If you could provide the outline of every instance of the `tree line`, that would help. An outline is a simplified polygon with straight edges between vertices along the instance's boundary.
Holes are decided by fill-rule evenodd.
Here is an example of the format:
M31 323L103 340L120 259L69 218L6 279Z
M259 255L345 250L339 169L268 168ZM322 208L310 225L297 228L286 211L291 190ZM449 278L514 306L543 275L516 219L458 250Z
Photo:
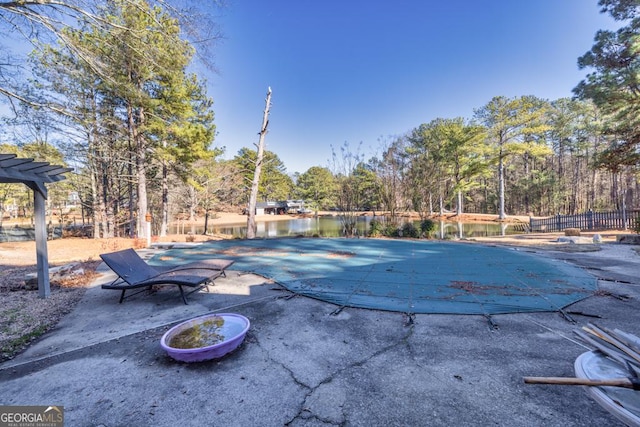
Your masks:
M0 14L5 18L13 14L12 26L0 26L5 35L17 25L48 30L49 37L35 37L35 47L28 60L30 81L17 79L8 67L0 65L0 92L9 98L15 116L4 119L4 129L13 129L13 143L0 145L0 152L10 152L77 168L75 174L50 195L51 206L62 206L69 190L78 195L83 216L93 227L93 236L142 235L142 218L151 214L156 233L166 235L169 223L177 217L191 219L203 214L206 220L217 211L246 208L257 155L255 149L243 148L230 160L221 159L224 149L216 147L213 100L207 95L201 77L189 71L198 52L181 13L170 1L114 0L87 3L77 0L52 3L45 1L0 3ZM378 154L366 159L360 145L332 147L332 157L328 164L290 175L276 153L265 151L258 191L258 200L305 199L314 210L336 209L342 212L346 229L355 224L355 214L363 209L388 212L393 219L400 211L417 211L423 219L435 213L462 212L541 216L637 206L637 174L640 127L638 123L639 6L623 0L599 0L601 8L623 24L618 31L598 31L593 48L578 60L579 67L592 71L574 89L575 97L549 101L530 95L511 97L497 96L475 110L472 118L436 118L380 143ZM30 204L23 190L11 184L0 187L0 207ZM55 26L60 7L68 7L66 25Z

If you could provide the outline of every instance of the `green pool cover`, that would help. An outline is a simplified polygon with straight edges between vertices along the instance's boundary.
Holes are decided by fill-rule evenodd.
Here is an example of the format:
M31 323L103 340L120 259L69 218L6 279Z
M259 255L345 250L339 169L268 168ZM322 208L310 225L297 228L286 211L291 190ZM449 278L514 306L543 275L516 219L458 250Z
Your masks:
M598 288L596 279L581 269L559 261L538 257L512 249L457 242L421 241L415 240L284 238L283 239L229 240L211 242L189 249L173 249L151 259L150 264L177 264L209 258L226 258L235 260L232 270L252 272L274 280L297 294L319 299L341 306L366 308L411 313L476 314L492 314L541 311L555 311L591 295Z

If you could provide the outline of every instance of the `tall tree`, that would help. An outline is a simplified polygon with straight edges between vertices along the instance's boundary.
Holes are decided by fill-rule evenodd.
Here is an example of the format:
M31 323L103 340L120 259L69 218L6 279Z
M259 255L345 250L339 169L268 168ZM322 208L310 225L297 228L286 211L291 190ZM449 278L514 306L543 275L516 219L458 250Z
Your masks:
M168 180L170 170L183 180L188 180L193 173L193 165L196 160L215 157L223 152L219 149L209 149L213 142L215 134L214 116L211 108L213 101L206 96L203 84L199 82L196 76L187 74L186 70L190 56L178 52L169 55L176 63L172 66L168 66L155 87L153 97L156 101L155 112L149 119L148 133L152 139L160 141L155 152L161 163L161 180L162 194L160 235L166 235L169 218L168 198L169 188Z
M439 194L441 201L441 214L443 207L443 201L455 198L456 213L460 215L463 211L463 194L477 185L474 179L477 175L484 173L486 169L484 140L486 136L484 127L473 124L467 124L463 118L458 117L453 119L436 119L428 124L422 125L411 133L409 138L411 144L409 151L414 153L429 152L431 159L427 159L426 164L432 159L436 164L428 167L436 167L440 177L438 181ZM418 162L413 165L418 168L426 166Z
M273 151L265 150L263 156L262 167L262 171L258 188L257 200L284 200L290 198L293 191L293 180L287 175L285 166L281 159ZM233 161L241 172L244 178L244 187L248 190L253 179L255 168L257 161L257 151L245 147L239 150ZM244 196L245 203L248 202L248 197ZM249 194L245 190L244 194Z
M499 205L498 209L499 219L506 219L505 204L505 163L514 155L527 153L534 156L546 155L549 151L542 136L549 128L545 121L549 103L532 96L524 96L516 98L508 98L499 96L493 98L489 103L475 111L475 116L488 130L488 141L494 150L493 158L497 164Z
M594 45L591 50L578 59L578 64L581 69L588 69L592 71L574 88L574 92L579 98L592 100L599 108L600 112L605 115L604 133L609 136L608 146L600 153L596 162L597 166L611 173L614 186L612 197L616 205L625 204L620 199L626 195L626 188L619 188L619 181L625 182L623 175L635 173L640 165L640 155L638 147L640 146L640 2L627 0L599 0L602 13L608 13L616 20L624 25L616 31L602 30L596 33Z
M486 170L484 147L485 129L481 126L466 123L463 118L448 119L438 118L411 131L407 138L409 143L406 150L410 158L410 170L408 174L411 181L423 181L423 184L413 183L408 189L415 210L426 213L427 205L431 208L429 202L433 194L437 195L439 202L441 215L444 210L445 203L456 199L455 203L457 213L461 215L463 208L463 194L477 185L474 178ZM429 190L428 195L423 192Z
M143 218L151 211L147 197L147 179L152 176L150 165L159 160L162 164L162 215L161 234L166 233L167 220L167 184L169 164L184 180L189 174L190 166L195 160L213 154L208 149L213 140L215 130L211 108L212 102L204 93L204 87L195 76L186 73L194 50L188 43L180 39L180 29L177 22L158 8L152 8L143 0L112 0L101 16L112 25L109 32L89 21L81 31L68 29L65 37L102 64L102 75L94 74L85 61L79 61L62 46L58 50L46 49L41 57L42 79L49 75L45 71L53 71L56 78L51 85L51 91L64 97L60 103L82 128L88 142L87 159L93 173L107 174L103 157L126 153L130 222L137 222L137 235L142 235L145 230ZM98 201L113 188L113 184L105 185L104 181L115 179L111 169L110 176L97 177L93 181L93 201ZM110 202L94 203L94 212L100 212L100 217L110 216ZM107 144L101 144L102 135L109 135ZM96 216L93 224L105 223ZM123 150L120 140L124 140L128 143ZM137 203L137 215L133 215L133 207ZM117 145L116 152L110 148Z
M593 70L574 88L574 92L579 98L592 100L607 117L607 125L604 131L616 136L618 140L608 151L605 156L617 162L629 164L637 164L639 159L634 147L640 143L640 5L637 1L615 0L600 0L599 4L603 7L601 12L609 12L614 19L627 23L617 31L601 30L596 33L595 42L591 50L578 59L578 66L582 69Z
M237 171L232 162L226 161L218 161L213 157L197 161L193 171L189 180L189 184L193 186L198 193L197 198L199 202L199 207L205 212L203 234L208 233L208 226L211 215L218 211L222 211L222 205L227 204L236 204L237 199L233 199L233 194L241 193L237 190L241 187L240 181L236 180Z
M382 178L375 169L379 163L378 159L373 158L366 163L362 162L357 165L353 172L353 177L356 183L356 187L359 192L359 197L358 205L360 209L371 210L375 217L375 211L382 209L381 205L383 204L382 195L382 187L383 185Z
M343 227L343 234L349 237L357 235L357 221L358 209L361 209L362 195L361 186L362 180L358 179L358 175L356 172L363 162L360 150L361 143L355 151L351 149L349 144L346 142L340 147L340 151L338 154L332 146L332 172L336 180L336 206L339 211L339 218Z
M407 137L409 144L406 150L410 160L409 184L408 189L413 207L424 218L432 212L434 198L438 201L440 214L444 214L444 202L450 186L450 176L445 173L446 169L444 141L439 135L438 128L443 119L436 119L428 123L424 123L411 131Z
M334 198L335 186L335 180L330 170L324 167L315 166L310 168L305 172L299 176L296 185L296 194L307 202L315 211L332 207Z
M363 180L360 186L364 194L367 187L374 188L378 195L377 198L381 201L388 212L393 222L397 222L397 214L399 209L406 209L403 192L404 182L407 166L407 159L405 147L406 142L404 138L398 137L383 147L381 158L369 163L373 163L372 169L377 176L378 180ZM361 173L360 175L365 176L366 171L359 167L355 170Z
M573 99L563 98L552 102L548 121L550 128L548 135L549 144L553 151L553 155L548 159L552 173L548 187L548 192L543 190L540 201L539 214L551 214L561 212L573 214L595 208L595 191L600 174L595 166L595 160L601 151L604 140L601 130L602 120L597 108L592 102Z
M41 112L65 112L56 118L61 126L57 129L69 139L64 145L68 158L78 165L84 165L79 172L86 173L89 177L90 191L79 191L92 213L94 238L112 237L115 231L119 186L113 183L117 176L129 176L122 173L122 167L127 165L128 159L121 156L126 151L121 143L124 129L120 120L116 115L116 102L114 96L106 91L103 82L85 62L67 50L66 45L43 46L32 53L36 79L33 86L39 88L38 102L56 106L54 108L40 109ZM65 38L79 46L83 45L84 52L93 51L102 43L103 35L88 25L80 31L69 28L63 31Z
M6 40L15 40L15 36L22 36L27 44L45 43L56 39L68 49L77 60L85 61L88 68L92 69L92 73L106 78L109 74L108 70L104 70L100 60L85 50L86 45L68 37L68 29L78 29L88 22L106 32L117 29L118 25L106 18L100 11L113 0L26 0L22 1L0 1L0 34ZM213 19L213 12L223 2L215 0L200 1L186 0L150 0L153 5L164 9L180 22L180 26L184 29L183 36L199 47L200 53L197 58L206 66L212 66L209 59L213 57L211 51L215 41L220 39L217 26ZM32 98L15 84L23 75L29 75L29 70L20 66L20 53L16 51L14 56L8 56L9 61L0 61L0 95L4 95L10 100L18 100L34 106L56 109L57 105ZM120 0L129 6L136 7L139 0ZM132 40L138 36L133 32L130 36ZM6 49L7 55L12 50Z
M367 181L362 179L363 175L363 159L361 151L362 141L356 150L352 150L348 142L344 141L338 154L332 146L331 163L332 172L336 180L336 206L339 211L338 216L342 225L342 231L344 235L350 237L358 234L358 211L362 206L363 197L362 184Z

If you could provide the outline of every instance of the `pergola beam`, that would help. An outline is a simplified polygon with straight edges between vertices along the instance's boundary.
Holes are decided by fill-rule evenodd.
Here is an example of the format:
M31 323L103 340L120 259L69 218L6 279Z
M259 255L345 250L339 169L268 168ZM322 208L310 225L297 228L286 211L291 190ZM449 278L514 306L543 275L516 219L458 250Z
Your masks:
M11 157L13 158L8 158L4 160L0 160L0 167L7 168L11 168L27 163L33 162L33 159L23 158L19 158Z

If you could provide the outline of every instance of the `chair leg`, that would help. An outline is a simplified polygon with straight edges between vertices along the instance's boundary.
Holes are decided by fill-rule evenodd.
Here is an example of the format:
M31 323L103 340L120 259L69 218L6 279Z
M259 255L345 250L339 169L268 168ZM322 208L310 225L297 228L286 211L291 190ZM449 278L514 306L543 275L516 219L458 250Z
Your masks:
M126 292L123 288L119 302L120 304L124 301L125 297L125 292Z

